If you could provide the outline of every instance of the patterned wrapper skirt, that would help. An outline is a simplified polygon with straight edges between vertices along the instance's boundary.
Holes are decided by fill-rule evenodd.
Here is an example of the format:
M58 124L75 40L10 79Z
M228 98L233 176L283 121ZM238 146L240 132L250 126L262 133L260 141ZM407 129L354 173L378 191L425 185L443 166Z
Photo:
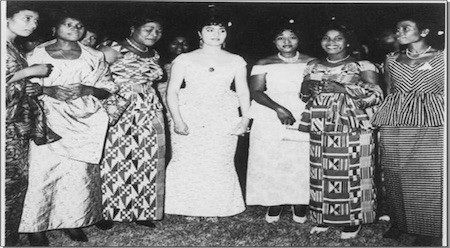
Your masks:
M376 198L374 180L374 153L376 138L372 131L359 131L350 133L330 132L323 132L311 133L310 138L310 207L313 218L317 224L345 226L359 225L374 222L376 216L375 202Z
M28 164L29 144L29 140L21 138L15 131L14 125L7 125L6 130L6 146L5 153L6 157L5 170L5 241L6 246L14 245L19 237L18 231L22 214L23 206L28 184Z
M104 219L122 222L126 222L162 219L164 206L165 174L165 142L163 112L156 110L142 109L134 107L129 109L122 115L117 124L109 129L106 142L104 156L101 166L103 215Z
M442 236L443 188L443 164L444 140L443 135L444 131L444 127L401 127L383 126L380 130L381 161L385 175L385 181L387 196L387 202L391 204L390 209L390 217L392 222L398 226L400 230L412 234L438 237Z

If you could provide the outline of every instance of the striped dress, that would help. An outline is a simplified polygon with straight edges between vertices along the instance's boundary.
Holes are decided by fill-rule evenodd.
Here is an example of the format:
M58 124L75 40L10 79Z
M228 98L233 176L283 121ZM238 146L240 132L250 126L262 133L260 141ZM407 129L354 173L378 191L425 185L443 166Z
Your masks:
M380 126L381 161L385 175L387 198L391 211L390 215L392 223L398 226L400 230L412 234L431 236L437 237L442 236L443 164L444 105L445 64L444 52L440 51L429 61L414 65L408 65L396 61L396 54L392 54L387 57L388 69L391 76L392 90L372 120L373 125Z
M316 224L347 226L359 225L374 222L376 214L375 203L376 198L374 180L374 153L376 137L369 120L374 108L381 102L382 96L381 88L377 85L364 82L359 75L363 71L377 71L376 67L368 61L358 61L332 67L328 67L319 63L311 65L305 71L305 80L334 81L343 85L348 93L321 93L307 102L306 109L302 114L299 130L310 133L310 203L311 215ZM363 102L366 108L358 108L356 102Z

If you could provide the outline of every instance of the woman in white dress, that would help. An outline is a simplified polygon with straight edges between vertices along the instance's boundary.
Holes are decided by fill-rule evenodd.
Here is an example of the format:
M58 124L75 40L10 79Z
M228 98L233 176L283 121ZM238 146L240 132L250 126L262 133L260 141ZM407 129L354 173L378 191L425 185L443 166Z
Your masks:
M172 158L167 168L166 181L166 204L165 212L169 214L204 217L211 221L216 221L218 217L237 215L245 210L245 205L233 160L238 136L246 132L249 120L246 116L250 104L248 87L246 77L246 63L242 57L228 52L222 49L227 33L224 23L214 19L210 19L201 26L198 33L203 43L202 48L178 56L173 63L167 95L169 109L172 116L173 124L171 128L172 146ZM234 79L236 92L232 91L230 87ZM179 90L184 78L187 87ZM239 117L238 107L240 107L243 117Z
M46 114L48 126L63 138L55 142L41 146L31 143L29 157L29 186L26 194L24 206L19 232L28 233L31 246L48 246L49 242L45 234L47 230L63 229L73 241L88 241L81 228L93 224L102 219L100 169L99 164L101 157L108 124L108 116L99 99L105 98L119 89L113 82L101 52L85 46L78 42L84 33L85 29L82 22L77 18L67 14L63 14L54 27L56 39L45 43L35 48L28 58L28 64L53 64L53 70L48 77L30 79L43 87L43 94L40 98Z
M297 128L301 113L305 107L298 94L303 80L303 73L307 63L314 58L298 53L298 48L300 36L296 29L288 25L276 29L273 41L279 53L259 60L252 70L250 80L250 89L251 95L254 100L250 109L249 114L253 121L250 137L249 158L248 162L246 200L248 205L258 205L269 206L265 218L267 222L271 223L279 220L284 205L292 205L293 220L303 224L306 220L306 212L309 201L309 134L298 132Z

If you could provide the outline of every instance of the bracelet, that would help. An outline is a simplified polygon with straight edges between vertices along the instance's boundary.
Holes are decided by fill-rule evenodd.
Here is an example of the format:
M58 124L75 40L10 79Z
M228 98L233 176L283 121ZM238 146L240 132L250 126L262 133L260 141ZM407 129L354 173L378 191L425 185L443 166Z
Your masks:
M299 95L301 99L305 99L306 97L306 99L311 97L311 94L306 95L301 93L300 91Z

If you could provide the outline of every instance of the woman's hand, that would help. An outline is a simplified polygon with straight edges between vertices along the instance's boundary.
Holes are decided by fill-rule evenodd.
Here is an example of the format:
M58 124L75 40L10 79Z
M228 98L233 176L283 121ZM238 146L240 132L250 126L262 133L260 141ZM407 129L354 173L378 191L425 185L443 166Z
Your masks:
M33 96L37 96L43 94L43 88L37 83L27 82L25 86L25 91L27 95L33 97Z
M72 100L73 98L73 94L71 89L60 86L50 86L46 87L42 87L43 91L43 94L47 95L58 100L63 101Z
M176 133L180 135L188 135L189 133L189 129L187 125L184 121L180 121L178 122L174 122L174 129L175 133Z
M79 84L75 86L69 88L72 92L72 97L74 97L70 100L73 100L81 97L87 95L93 95L93 91L94 91L93 87Z
M247 118L242 118L242 119L236 126L233 130L232 129L231 135L243 136L244 134L248 132L248 127L250 120Z
M334 81L323 81L323 83L322 84L318 86L320 91L323 93L346 93L346 91L345 87L341 84Z
M49 64L35 64L26 68L26 73L27 77L45 77L49 76L52 71L53 67L53 65Z
M283 125L293 125L295 122L296 121L291 112L285 108L280 106L281 107L276 108L276 112L279 119Z

